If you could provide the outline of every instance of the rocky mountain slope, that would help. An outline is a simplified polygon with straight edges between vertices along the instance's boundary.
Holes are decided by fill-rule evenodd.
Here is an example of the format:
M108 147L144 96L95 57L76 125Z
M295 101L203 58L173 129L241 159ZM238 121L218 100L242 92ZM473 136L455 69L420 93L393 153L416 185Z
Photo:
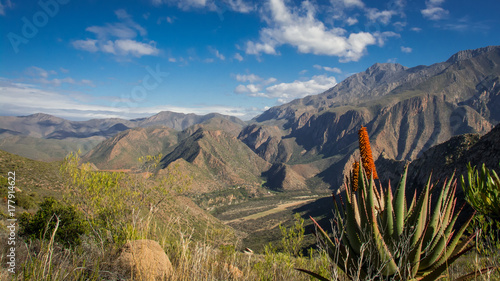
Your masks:
M201 128L185 139L184 139L168 154L162 159L160 165L162 169L172 166L177 166L185 171L189 171L198 192L207 192L231 186L240 186L249 189L254 189L261 186L262 182L261 174L270 167L270 164L258 156L249 148L235 137L221 130L209 130Z
M254 119L254 124L244 129L239 138L257 153L272 163L285 163L290 165L307 164L321 170L317 175L327 182L335 186L342 182L342 171L346 171L356 156L357 142L357 132L362 125L367 127L370 137L375 159L383 153L387 158L399 160L414 160L424 151L447 140L453 136L468 133L477 133L482 135L490 131L499 121L497 110L500 100L500 47L488 47L476 50L463 51L454 55L448 61L428 66L420 66L409 68L396 64L376 64L364 71L348 78L333 88L319 95L305 97L270 109Z

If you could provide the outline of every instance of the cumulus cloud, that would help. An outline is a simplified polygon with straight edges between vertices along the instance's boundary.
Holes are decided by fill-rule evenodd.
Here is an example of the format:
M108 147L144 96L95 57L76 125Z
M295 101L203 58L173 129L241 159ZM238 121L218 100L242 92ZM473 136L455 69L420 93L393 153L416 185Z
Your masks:
M358 19L352 17L348 17L346 20L346 23L350 26L354 25L358 23Z
M449 11L444 9L440 7L444 2L444 0L427 0L426 3L426 8L421 10L421 12L424 18L428 18L427 19L436 21L444 18L448 16L449 12Z
M356 7L363 8L365 6L363 2L360 0L342 0L345 6L348 7Z
M147 35L147 31L133 20L132 18L125 10L121 9L114 12L116 16L121 22L113 23L109 23L103 26L90 26L85 30L92 33L98 38L96 39L88 38L80 40L75 40L71 43L75 49L77 49L94 53L96 52L100 52L122 56L132 55L138 57L147 55L154 56L159 54L159 51L156 47L156 42L154 41L140 42L135 39L139 36L144 37Z
M393 10L387 10L379 11L378 9L374 8L369 8L371 9L367 9L366 15L368 19L374 22L379 22L383 24L388 24L393 16L397 14L397 12Z
M290 9L286 6L283 0L271 0L267 6L270 13L269 27L264 28L260 30L260 40L256 42L254 41L248 41L246 45L246 53L251 54L258 55L262 53L267 54L278 54L277 48L283 45L290 45L296 48L299 52L320 55L338 56L343 61L356 61L360 59L366 51L366 47L376 43L376 38L371 34L367 32L352 33L347 35L347 31L341 28L327 28L324 23L315 18L316 11L313 5L309 2L303 2L300 8Z
M261 79L262 83L251 83L246 85L240 84L235 88L234 92L240 94L245 94L254 97L263 97L271 99L275 99L280 103L285 103L295 99L304 97L310 95L321 93L329 89L337 84L335 77L323 75L317 75L305 80L296 80L292 82L275 84L276 80L275 78ZM266 87L264 86L267 84L274 84ZM248 80L240 79L243 81L249 81Z
M282 83L268 87L266 88L264 93L250 94L253 96L260 96L270 98L277 98L278 102L285 103L298 98L302 98L309 95L319 94L333 87L337 84L335 77L331 76L322 75L313 76L310 80L304 81L296 80L290 83Z

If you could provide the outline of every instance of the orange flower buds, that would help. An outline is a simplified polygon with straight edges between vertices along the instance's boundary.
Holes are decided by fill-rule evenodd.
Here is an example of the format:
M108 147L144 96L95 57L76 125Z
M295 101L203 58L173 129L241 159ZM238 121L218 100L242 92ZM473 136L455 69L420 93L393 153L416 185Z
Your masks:
M378 179L378 175L376 171L375 165L373 160L371 148L368 135L366 128L362 126L358 133L359 139L359 145L361 158L363 166L368 177L369 178L373 175L373 179Z

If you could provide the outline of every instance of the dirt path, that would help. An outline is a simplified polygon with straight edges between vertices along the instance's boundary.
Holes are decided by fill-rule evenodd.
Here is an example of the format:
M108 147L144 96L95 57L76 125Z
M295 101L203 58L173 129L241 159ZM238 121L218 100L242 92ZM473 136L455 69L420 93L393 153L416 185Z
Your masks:
M227 221L224 221L225 224L229 224L239 222L243 222L245 221L258 219L263 217L283 211L291 207L293 207L307 203L308 203L318 199L316 198L312 198L314 199L310 199L280 204L276 207L272 209L265 211L257 213L244 217Z

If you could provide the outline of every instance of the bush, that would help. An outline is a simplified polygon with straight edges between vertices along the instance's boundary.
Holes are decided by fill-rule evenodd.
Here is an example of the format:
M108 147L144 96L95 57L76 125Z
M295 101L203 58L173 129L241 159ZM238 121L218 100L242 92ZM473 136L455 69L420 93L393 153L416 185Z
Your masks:
M87 225L82 215L74 206L64 205L55 199L50 197L45 199L40 205L39 210L34 214L32 214L25 212L21 215L19 220L20 230L20 235L33 239L48 239L54 230L57 220L56 215L60 221L55 236L55 241L60 243L67 247L78 245L81 243L80 236L87 233Z

